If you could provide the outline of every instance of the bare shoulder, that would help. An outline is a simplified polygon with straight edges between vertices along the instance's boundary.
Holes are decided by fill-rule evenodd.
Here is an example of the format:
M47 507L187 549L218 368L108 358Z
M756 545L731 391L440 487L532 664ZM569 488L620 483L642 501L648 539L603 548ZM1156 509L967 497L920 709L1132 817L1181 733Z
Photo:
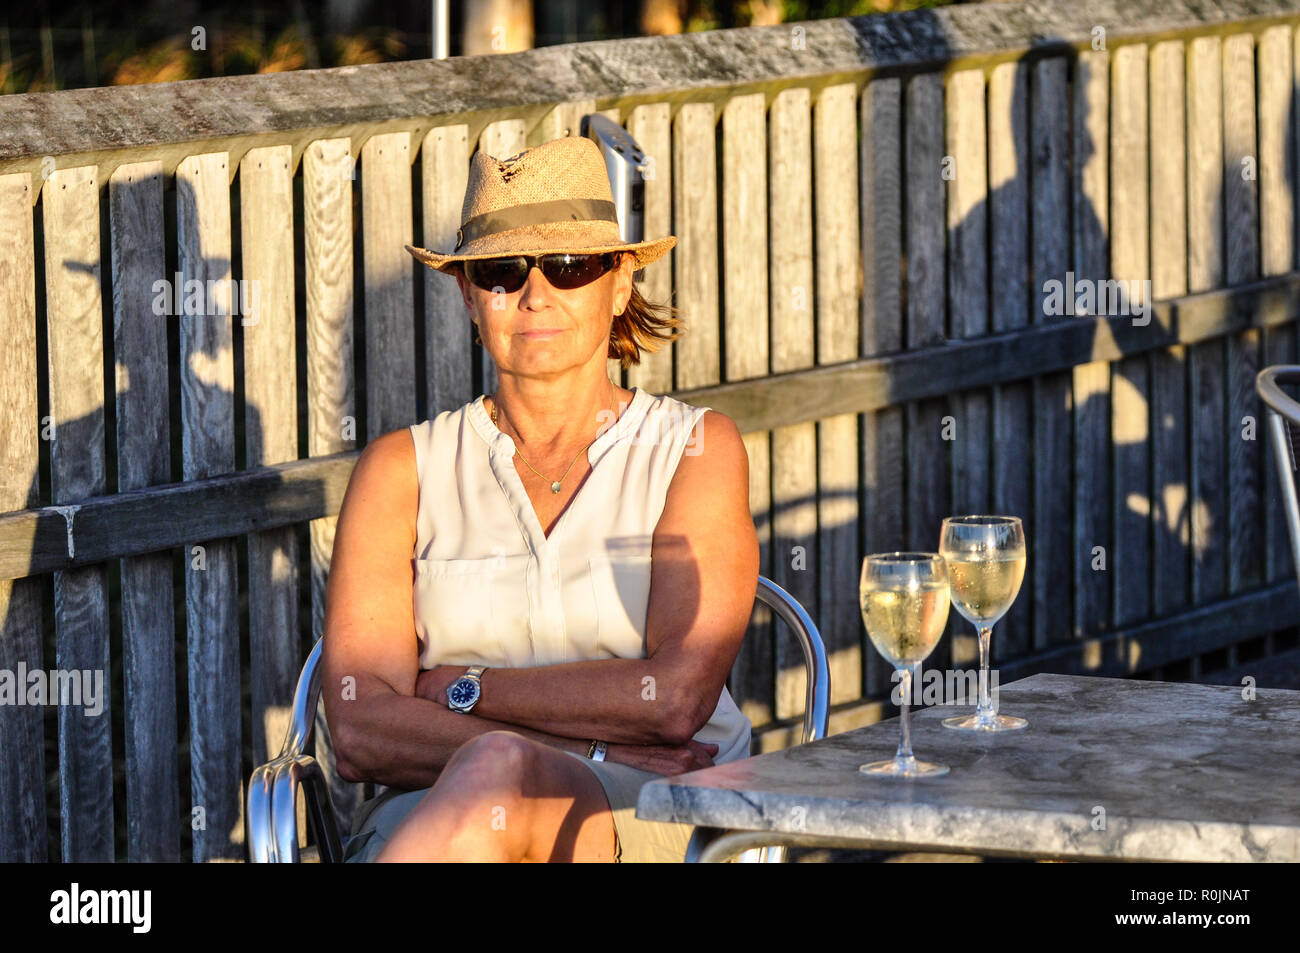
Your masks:
M403 527L414 528L418 501L418 483L414 442L408 428L401 428L384 434L367 444L356 463L349 480L342 507L341 519L346 519L356 511L366 520L380 518L395 531ZM371 532L378 527L370 526Z
M748 455L738 427L729 416L710 410L700 416L690 436L669 489L669 504L682 505L693 499L698 505L707 500L710 505L721 497L736 496L748 506Z
M700 416L690 437L678 468L679 474L684 470L718 475L741 466L747 473L748 455L738 427L731 417L716 411L709 410Z

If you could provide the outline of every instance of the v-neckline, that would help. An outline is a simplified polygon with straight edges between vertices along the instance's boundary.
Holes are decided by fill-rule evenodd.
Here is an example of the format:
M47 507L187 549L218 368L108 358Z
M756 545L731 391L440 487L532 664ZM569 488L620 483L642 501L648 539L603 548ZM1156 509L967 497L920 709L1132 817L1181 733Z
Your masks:
M557 518L549 535L543 528L534 505L513 462L518 449L512 437L499 429L491 420L485 406L485 395L480 394L469 406L468 413L473 427L488 445L490 463L502 490L520 522L521 531L534 551L547 547L556 539L590 479L591 471L587 474ZM646 391L634 385L632 399L617 420L594 440L587 449L587 458L593 472L601 457L623 437L637 430L650 398Z

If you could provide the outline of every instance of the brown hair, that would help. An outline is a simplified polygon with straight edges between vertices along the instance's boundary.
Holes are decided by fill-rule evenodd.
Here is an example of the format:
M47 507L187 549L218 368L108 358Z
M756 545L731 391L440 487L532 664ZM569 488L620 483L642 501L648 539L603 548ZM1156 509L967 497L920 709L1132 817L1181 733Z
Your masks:
M608 354L609 358L619 360L623 369L639 364L642 351L656 352L665 344L673 341L682 336L683 322L678 316L679 312L677 308L667 304L654 304L646 300L634 283L627 305L622 313L613 317Z

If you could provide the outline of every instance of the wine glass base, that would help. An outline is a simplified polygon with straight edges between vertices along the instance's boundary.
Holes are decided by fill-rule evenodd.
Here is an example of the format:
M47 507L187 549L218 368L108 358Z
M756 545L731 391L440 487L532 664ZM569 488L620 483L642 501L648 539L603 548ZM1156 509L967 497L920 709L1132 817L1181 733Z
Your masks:
M859 771L865 774L907 778L920 777L935 777L946 775L949 771L949 767L943 764L913 760L909 762L892 759L864 764L859 767Z
M995 715L989 718L982 718L973 714L965 716L955 716L943 720L942 724L946 727L959 730L982 732L994 732L1020 730L1027 727L1028 723L1026 719L1013 716L1001 715Z

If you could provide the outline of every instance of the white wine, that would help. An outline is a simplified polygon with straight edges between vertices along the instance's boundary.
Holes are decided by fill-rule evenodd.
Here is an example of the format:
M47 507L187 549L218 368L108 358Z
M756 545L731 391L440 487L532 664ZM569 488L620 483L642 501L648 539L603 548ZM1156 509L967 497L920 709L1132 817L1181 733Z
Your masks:
M998 559L967 558L967 554L949 556L945 554L950 581L952 602L962 616L976 626L989 625L998 620L1011 606L1019 592L1025 572L1026 558L1023 550Z
M910 587L872 589L862 593L861 611L866 629L877 650L896 667L913 664L928 657L942 636L947 621L949 606L949 585L941 581Z

